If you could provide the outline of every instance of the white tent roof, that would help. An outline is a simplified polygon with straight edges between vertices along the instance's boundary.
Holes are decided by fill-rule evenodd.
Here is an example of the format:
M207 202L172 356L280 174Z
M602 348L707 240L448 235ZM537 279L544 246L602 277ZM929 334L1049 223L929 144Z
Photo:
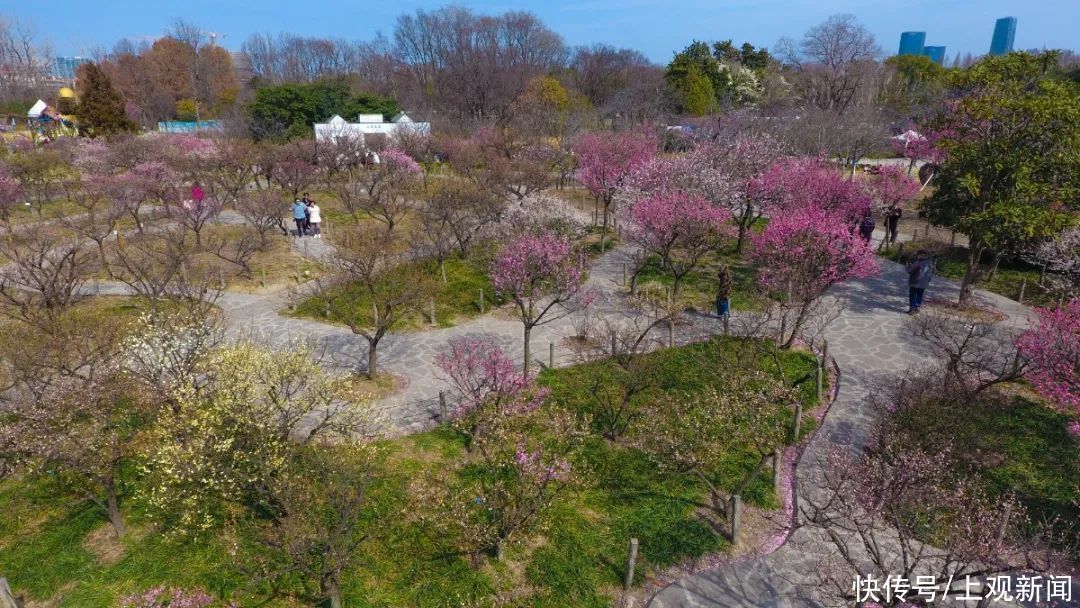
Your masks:
M897 136L893 136L892 139L904 142L906 143L916 141L920 141L924 139L922 135L917 132L913 130L907 130L907 131Z
M40 117L43 111L47 108L47 104L43 101L39 99L30 109L27 114L28 118L36 118Z

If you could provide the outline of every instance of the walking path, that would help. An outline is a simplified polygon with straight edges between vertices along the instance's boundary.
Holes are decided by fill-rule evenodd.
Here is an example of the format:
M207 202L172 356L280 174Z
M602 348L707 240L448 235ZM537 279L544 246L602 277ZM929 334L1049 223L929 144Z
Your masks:
M906 311L906 275L900 265L883 261L883 272L879 277L846 283L835 288L829 296L844 301L844 311L826 330L830 350L843 374L836 401L806 449L795 475L799 498L811 497L820 489L824 455L833 446L861 447L874 420L862 404L871 379L931 360L921 341L913 334ZM821 531L808 526L799 528L784 545L772 553L683 579L659 591L647 605L656 608L687 608L731 606L816 606L811 587L819 582L818 570L831 548ZM375 415L399 432L412 432L431 426L439 414L438 393L445 388L433 363L436 353L447 351L449 340L460 336L483 337L496 341L511 357L523 357L521 322L499 311L450 327L411 333L388 333L379 346L380 368L403 379L404 389L378 402ZM247 336L277 347L297 340L308 343L336 366L366 370L367 342L344 327L279 314L290 304L284 294L243 294L226 292L217 302L225 314L230 336ZM617 318L628 314L621 293L622 268L629 258L629 250L618 247L595 260L586 286L598 291L595 313L598 318ZM574 332L569 317L535 328L531 347L537 366L547 363L549 342L556 344L556 366L575 362L572 354L562 341ZM692 315L679 328L679 343L722 332L722 326L714 316ZM1018 322L1029 316L1028 309L1004 297L981 291L977 295ZM313 256L327 258L333 251L314 239L294 239L294 246ZM956 298L959 286L938 277L929 290L931 297ZM101 293L126 293L122 285L103 285ZM666 332L660 332L656 342L666 342Z
M879 277L841 284L831 292L831 297L845 301L845 310L826 330L830 351L842 373L837 397L824 421L806 449L796 473L796 487L801 500L820 492L825 456L834 445L856 449L864 446L873 421L872 413L863 406L870 380L900 370L909 365L933 362L921 341L914 335L907 316L906 274L900 265L882 261L883 271ZM814 588L821 583L820 568L833 548L820 529L808 526L798 528L785 544L773 553L686 578L659 591L647 605L653 608L746 607L791 607L820 605L814 597ZM979 291L978 296L1008 315L1013 322L1022 323L1031 314L1025 307L1000 295ZM960 288L954 283L937 277L928 292L932 296L955 299Z

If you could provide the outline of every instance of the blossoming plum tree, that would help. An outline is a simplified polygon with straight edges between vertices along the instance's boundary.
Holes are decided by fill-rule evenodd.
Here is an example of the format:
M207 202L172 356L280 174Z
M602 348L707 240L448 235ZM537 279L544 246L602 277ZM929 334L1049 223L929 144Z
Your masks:
M574 149L578 157L577 178L603 206L603 217L601 247L606 236L612 206L617 188L639 168L647 164L656 154L656 144L651 138L639 133L625 133L585 134L579 139Z
M458 401L451 414L460 429L468 436L470 450L476 447L484 449L483 439L490 433L495 432L506 418L531 413L538 408L549 393L547 389L536 386L533 379L523 373L497 345L488 340L461 337L450 340L450 350L437 354L435 364L444 373L444 378L456 394Z
M523 325L524 345L523 373L528 374L530 365L530 346L531 332L536 326L554 321L572 312L574 297L579 289L583 273L583 258L573 247L569 241L549 231L539 231L522 235L509 242L495 258L490 270L493 287L516 306L518 316Z
M719 247L720 240L727 232L726 227L731 215L727 208L711 205L702 197L675 191L647 197L633 205L631 215L634 226L630 239L647 252L659 256L663 267L673 278L672 297L677 298L683 278L701 263L705 255Z
M878 265L872 248L865 242L836 214L812 207L801 207L773 218L763 233L754 237L751 257L759 267L758 282L767 295L779 301L783 314L778 341L786 348L792 345L814 310L816 305L829 287L849 278L865 278L877 273Z
M1028 377L1040 393L1060 404L1073 407L1080 411L1080 299L1072 299L1062 307L1055 309L1037 309L1038 323L1019 337L1018 344L1021 354L1029 360Z

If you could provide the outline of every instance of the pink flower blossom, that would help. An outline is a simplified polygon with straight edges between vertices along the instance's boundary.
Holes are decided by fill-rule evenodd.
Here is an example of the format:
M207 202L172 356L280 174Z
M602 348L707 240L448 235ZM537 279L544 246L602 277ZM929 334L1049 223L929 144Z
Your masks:
M638 169L649 163L656 154L656 143L652 138L640 133L628 132L624 133L586 133L580 137L574 148L578 158L577 179L595 196L609 202L620 184Z
M533 299L546 296L567 297L576 291L582 276L582 267L574 252L570 242L548 231L543 231L533 234L525 234L507 244L493 262L491 269L491 278L496 291L517 300Z
M417 175L424 173L421 167L410 155L398 149L388 149L381 153L381 164L385 165L385 170L397 171Z
M877 213L884 213L894 207L898 207L912 198L918 191L920 186L917 180L910 177L903 168L896 166L884 166L879 168L877 174L870 177L864 186L864 190L874 209Z
M450 350L436 355L435 364L444 373L444 378L461 399L451 414L457 420L482 407L490 407L502 415L523 415L536 410L543 402L549 391L536 385L498 346L489 340L462 337L449 340Z
M781 297L789 295L797 301L807 301L821 296L829 287L850 278L863 278L875 275L878 271L878 264L872 248L852 231L844 219L836 214L809 206L798 208L773 218L763 233L754 237L751 257L759 266L759 282L768 292Z
M831 212L850 224L858 222L870 208L870 199L860 189L856 183L846 178L834 167L823 163L817 159L803 157L786 159L777 163L751 181L748 192L759 204L768 208L770 215L774 217L809 207Z
M1036 309L1038 320L1036 326L1021 334L1017 344L1021 354L1028 359L1030 367L1027 376L1040 394L1060 404L1073 407L1080 411L1080 298L1074 298L1058 309Z

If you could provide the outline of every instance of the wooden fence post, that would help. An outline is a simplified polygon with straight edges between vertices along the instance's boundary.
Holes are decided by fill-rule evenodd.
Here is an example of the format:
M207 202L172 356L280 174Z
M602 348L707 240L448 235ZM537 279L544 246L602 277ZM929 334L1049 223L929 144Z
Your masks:
M555 350L555 346L553 342L549 342L549 363L548 368L554 368Z
M730 326L729 328L730 315L728 314L723 315L723 320L724 336L730 336Z
M630 540L627 565L624 581L624 590L629 591L633 583L634 571L635 571L639 542L637 538L631 538Z
M1022 281L1019 293L1018 302L1022 304L1025 296L1026 286L1027 280L1026 275L1022 280Z
M737 494L731 497L731 542L735 543L737 541L741 525L741 517L742 503L741 496Z
M795 407L795 414L793 427L792 442L793 443L797 442L801 431L802 405L801 400L797 400Z
M436 316L435 303L433 299L429 299L429 306L430 320L432 325L437 325Z
M782 453L781 448L774 448L774 450L772 457L772 468L774 491L779 501L781 490L780 476L782 465Z
M445 423L447 420L447 404L444 390L439 392L440 421L440 422Z
M481 314L484 314L485 310L484 290L481 287L479 290L479 309Z

